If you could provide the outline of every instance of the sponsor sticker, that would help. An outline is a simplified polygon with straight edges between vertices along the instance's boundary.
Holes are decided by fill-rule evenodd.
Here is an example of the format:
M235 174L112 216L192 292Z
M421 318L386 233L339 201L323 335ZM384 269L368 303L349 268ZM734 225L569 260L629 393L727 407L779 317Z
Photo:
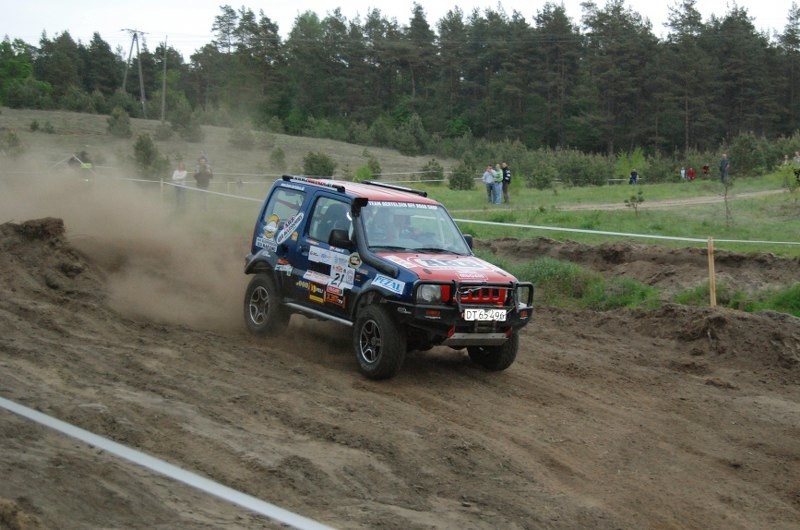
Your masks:
M359 254L358 253L354 253L349 256L348 261L348 265L353 268L357 268L361 266L362 262L362 261Z
M275 234L278 229L279 222L279 218L276 214L272 214L268 218L263 231L264 236L268 239L273 239Z
M304 216L304 212L297 212L293 217L288 220L282 229L278 233L276 237L276 243L280 244L287 240L298 227L302 220Z
M256 247L264 249L268 251L275 252L277 251L277 245L273 239L267 239L263 237L257 237L255 243Z
M402 294L404 290L405 286L405 282L402 282L381 274L378 274L373 280L373 285L376 285L393 293Z
M323 287L315 283L311 283L309 289L309 298L310 300L321 304L324 303L324 292L325 292Z

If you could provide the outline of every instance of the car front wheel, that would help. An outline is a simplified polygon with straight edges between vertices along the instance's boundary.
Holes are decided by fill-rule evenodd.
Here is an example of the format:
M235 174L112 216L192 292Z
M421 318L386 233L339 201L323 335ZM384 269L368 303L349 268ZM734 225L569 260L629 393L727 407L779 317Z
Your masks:
M251 279L246 291L244 301L244 318L248 329L256 335L267 336L275 335L283 331L287 327L290 316L280 304L280 296L273 280L268 275L258 274Z
M470 359L475 363L491 371L502 371L509 367L515 360L519 345L519 337L517 331L512 331L507 340L502 345L494 346L471 346L467 348Z
M353 343L360 369L364 375L371 379L385 379L393 377L401 368L405 358L406 350L406 338L395 321L391 317L386 308L376 305L368 305L360 313L356 320L353 336Z

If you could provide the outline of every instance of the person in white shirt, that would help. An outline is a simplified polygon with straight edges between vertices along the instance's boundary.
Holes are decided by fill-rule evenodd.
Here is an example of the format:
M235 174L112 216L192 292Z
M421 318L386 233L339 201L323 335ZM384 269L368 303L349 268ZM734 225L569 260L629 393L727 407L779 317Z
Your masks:
M180 161L178 164L172 175L172 180L175 185L176 193L176 203L179 210L183 210L185 203L185 182L187 174L184 162Z

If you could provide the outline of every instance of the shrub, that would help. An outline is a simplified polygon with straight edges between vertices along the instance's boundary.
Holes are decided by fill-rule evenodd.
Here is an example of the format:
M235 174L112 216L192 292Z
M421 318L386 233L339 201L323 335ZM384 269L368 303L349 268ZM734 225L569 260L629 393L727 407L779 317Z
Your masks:
M286 165L285 154L281 147L277 147L272 150L270 157L270 162L271 166L281 172L286 169Z
M229 143L232 147L243 150L252 150L255 145L255 137L252 131L248 128L240 127L236 127L231 130L229 138Z
M134 161L138 172L142 177L155 179L166 174L169 168L169 160L160 153L149 134L145 133L140 133L134 145Z
M336 168L336 163L331 157L321 152L308 152L303 161L303 170L305 175L322 177L325 176L332 176Z
M435 159L432 159L423 166L420 171L420 180L434 181L429 183L438 185L440 182L444 180L444 169L440 163Z
M130 118L127 112L122 107L116 106L107 120L107 129L110 134L120 138L130 138L132 134Z
M64 94L59 101L59 106L64 109L71 111L85 113L95 113L95 108L94 103L90 95L76 86L69 86Z
M475 172L468 167L464 162L461 162L451 171L448 185L450 189L457 190L472 190L474 187L474 181L473 177Z
M0 137L0 152L2 152L11 158L15 158L24 152L24 146L18 134L13 130L6 130Z

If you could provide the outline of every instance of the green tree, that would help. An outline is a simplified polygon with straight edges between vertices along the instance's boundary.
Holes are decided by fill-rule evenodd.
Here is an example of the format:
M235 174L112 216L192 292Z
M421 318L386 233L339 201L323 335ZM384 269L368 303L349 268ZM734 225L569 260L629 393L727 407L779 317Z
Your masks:
M663 130L666 134L673 131L665 145L671 145L681 132L684 160L692 148L709 148L717 119L712 111L712 91L708 90L708 85L714 78L711 59L701 43L701 38L705 31L700 14L696 9L696 0L684 0L678 7L670 7L669 21L670 35L663 49L663 59L661 66L664 72L670 72L661 79L663 91L670 96L657 98L655 115L661 125L661 130L656 125L656 135ZM682 120L672 119L681 116Z
M784 32L778 37L780 58L780 71L782 75L773 77L774 82L780 85L778 92L782 114L779 124L785 125L776 132L785 135L789 135L800 128L800 8L797 3L792 2Z
M303 168L304 174L309 176L326 177L333 176L337 165L335 161L331 157L324 153L320 152L308 152L303 160Z
M122 138L130 138L132 134L130 118L127 112L123 108L118 106L113 109L111 114L107 120L107 130L111 135Z
M48 83L52 87L54 97L59 98L65 94L70 87L83 87L82 71L83 66L78 46L67 31L58 35L52 40L47 39L46 34L42 35L39 52L33 64L35 79Z
M169 159L161 154L149 134L145 133L141 133L137 137L134 147L134 161L140 176L147 178L158 178L164 176L167 172L169 168Z
M582 55L582 39L577 28L567 16L564 7L548 3L535 16L536 27L532 31L532 41L537 43L533 51L535 60L531 66L533 72L531 85L545 103L543 122L543 143L551 147L567 145L571 143L567 131L567 126L573 92L579 83L579 66Z
M86 61L83 88L89 93L97 91L105 95L111 95L121 86L125 66L122 61L111 49L108 43L104 42L99 33L95 32L86 51Z
M596 88L600 104L598 111L602 121L602 132L605 139L607 153L612 156L618 144L627 149L637 144L642 125L639 116L646 115L644 87L647 83L648 74L647 61L655 55L657 40L652 34L650 23L643 21L640 15L626 8L623 0L609 0L604 9L600 10L593 4L584 4L584 25L588 28L586 62L591 84Z

